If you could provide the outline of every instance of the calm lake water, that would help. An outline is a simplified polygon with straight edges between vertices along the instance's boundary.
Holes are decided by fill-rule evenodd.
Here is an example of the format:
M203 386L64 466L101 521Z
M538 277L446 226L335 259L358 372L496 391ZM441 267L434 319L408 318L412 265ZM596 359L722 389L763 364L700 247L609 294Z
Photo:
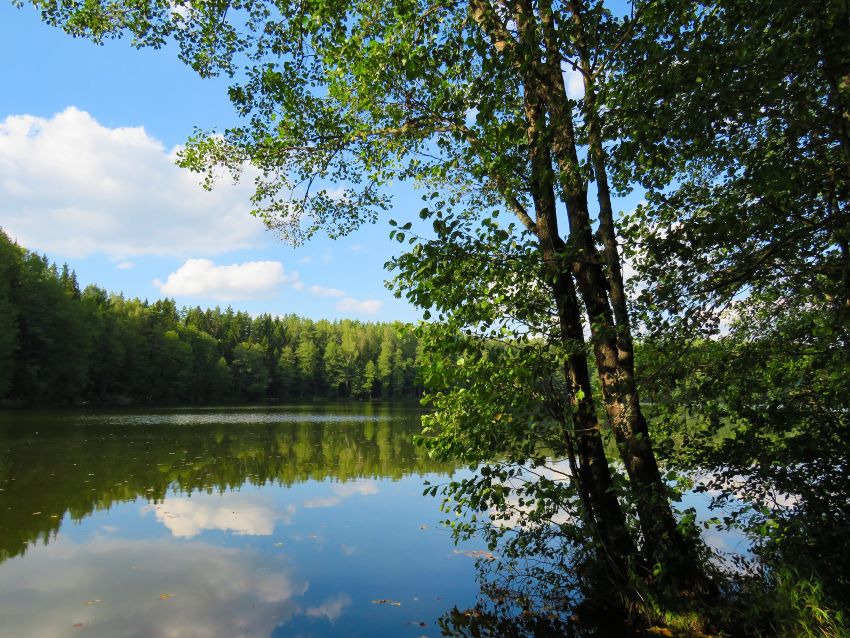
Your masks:
M480 546L455 547L448 531L440 526L439 499L421 496L423 479L445 477L456 468L429 460L410 441L419 426L419 411L377 406L314 406L279 408L197 409L126 412L0 413L0 638L81 636L153 638L327 636L439 636L435 620L454 606L471 607L478 592L474 559L463 552Z

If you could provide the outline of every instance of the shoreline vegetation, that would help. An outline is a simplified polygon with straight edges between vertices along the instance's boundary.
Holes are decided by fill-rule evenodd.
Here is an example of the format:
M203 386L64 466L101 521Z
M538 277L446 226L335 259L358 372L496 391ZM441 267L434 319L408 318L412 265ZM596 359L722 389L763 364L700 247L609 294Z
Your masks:
M0 229L0 407L204 405L256 402L280 403L307 399L416 400L422 393L418 369L419 347L415 337L401 330L403 323L372 323L349 320L315 321L292 314L276 317L266 313L256 317L231 309L178 308L173 300L144 301L126 298L91 284L81 291L74 272L66 264L60 268L47 259L13 243Z

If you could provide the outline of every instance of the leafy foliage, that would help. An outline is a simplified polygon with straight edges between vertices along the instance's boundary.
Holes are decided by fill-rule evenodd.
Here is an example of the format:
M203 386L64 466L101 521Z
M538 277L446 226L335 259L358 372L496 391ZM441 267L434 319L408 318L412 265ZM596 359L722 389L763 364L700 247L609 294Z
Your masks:
M655 404L656 424L678 442L667 462L710 474L703 484L729 512L720 523L748 531L770 587L776 572L821 586L828 605L850 606L847 553L841 540L850 529L850 485L847 481L850 350L850 145L847 106L850 102L850 14L844 1L808 5L789 2L712 2L689 5L662 1L648 5L636 38L624 49L616 81L611 87L612 125L627 127L634 135L616 148L621 186L637 180L648 188L646 203L629 216L625 229L630 256L638 272L635 291L644 329L643 391Z

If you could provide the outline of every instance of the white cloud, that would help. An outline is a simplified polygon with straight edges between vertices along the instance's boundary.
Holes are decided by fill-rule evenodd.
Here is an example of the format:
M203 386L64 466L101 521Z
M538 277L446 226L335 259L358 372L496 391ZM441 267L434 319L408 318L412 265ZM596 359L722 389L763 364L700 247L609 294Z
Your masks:
M295 508L291 505L282 513L262 504L237 502L236 494L210 496L198 494L190 498L172 498L154 507L156 519L167 527L175 537L191 538L207 530L229 531L237 535L267 536L272 534L277 520L285 524L290 523L295 513Z
M356 495L363 496L378 494L379 490L377 482L373 480L365 479L361 480L355 480L337 484L333 489L334 493L344 498Z
M309 583L295 572L283 557L272 557L247 549L218 547L201 543L171 540L139 541L101 538L86 544L53 542L27 554L26 560L7 561L0 572L0 600L16 602L4 606L2 636L51 638L72 635L162 638L208 638L219 637L264 638L274 634L276 629L300 613ZM88 599L103 599L96 604L82 604ZM71 629L77 623L84 623L84 628Z
M335 484L332 488L333 496L317 497L305 501L301 504L306 508L326 508L333 507L340 504L344 500L353 496L367 496L377 494L379 489L376 481L372 480L364 479Z
M374 314L378 312L382 306L382 302L377 300L366 300L360 301L350 297L340 300L336 305L337 310L345 312L355 312L369 314Z
M230 250L258 246L263 239L264 225L247 212L252 180L239 185L221 183L211 193L200 188L198 175L174 166L176 149L168 150L141 127L108 128L102 125L87 113L71 107L49 118L17 114L0 121L0 225L26 247L66 257L82 257L99 251L119 261L135 256L148 255L185 257L191 254L215 255Z
M342 502L343 499L337 496L332 496L328 497L318 497L306 500L302 504L306 509L327 508L334 507Z
M345 593L329 598L319 605L315 607L308 608L305 613L307 616L320 618L324 618L330 622L333 623L341 616L345 608L351 605L351 598Z
M322 286L314 285L309 287L309 291L313 294L317 296L324 297L341 297L345 296L345 292L341 290L333 288L324 287Z
M282 263L275 261L260 261L220 266L207 259L189 259L175 272L170 274L164 284L159 280L153 281L162 294L170 296L204 296L222 300L246 299L266 296L283 283L298 284L298 273L285 274Z

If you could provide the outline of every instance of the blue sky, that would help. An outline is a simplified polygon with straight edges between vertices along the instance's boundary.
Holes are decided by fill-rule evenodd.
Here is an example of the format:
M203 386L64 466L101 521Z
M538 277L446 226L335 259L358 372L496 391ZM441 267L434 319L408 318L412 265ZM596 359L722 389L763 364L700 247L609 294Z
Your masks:
M25 246L74 267L82 284L96 283L110 290L151 300L165 296L175 297L179 305L229 305L255 313L294 313L313 318L356 318L374 320L415 320L419 313L385 289L383 264L400 246L389 240L389 216L404 217L420 209L419 198L408 189L395 189L395 212L339 241L318 236L297 250L283 243L247 213L249 188L225 183L209 194L197 186L198 177L173 166L172 152L195 128L223 128L236 120L225 92L227 79L201 80L169 51L134 50L124 40L97 46L44 25L30 6L19 10L0 1L0 53L5 61L0 71L0 226Z
M133 50L126 41L111 41L100 47L42 24L30 5L19 10L0 1L0 53L6 62L0 68L0 227L25 246L74 267L82 284L94 283L127 296L146 298L174 297L179 305L230 306L254 313L295 314L315 318L356 318L374 320L416 320L419 313L385 289L383 265L401 246L389 240L388 218L411 219L421 206L418 196L405 186L393 189L395 211L338 241L318 236L297 249L283 243L247 213L250 186L225 183L206 193L198 185L199 177L173 166L173 151L196 127L220 129L236 121L226 94L227 79L202 80L176 59L173 50ZM620 207L633 208L635 201L625 201Z

